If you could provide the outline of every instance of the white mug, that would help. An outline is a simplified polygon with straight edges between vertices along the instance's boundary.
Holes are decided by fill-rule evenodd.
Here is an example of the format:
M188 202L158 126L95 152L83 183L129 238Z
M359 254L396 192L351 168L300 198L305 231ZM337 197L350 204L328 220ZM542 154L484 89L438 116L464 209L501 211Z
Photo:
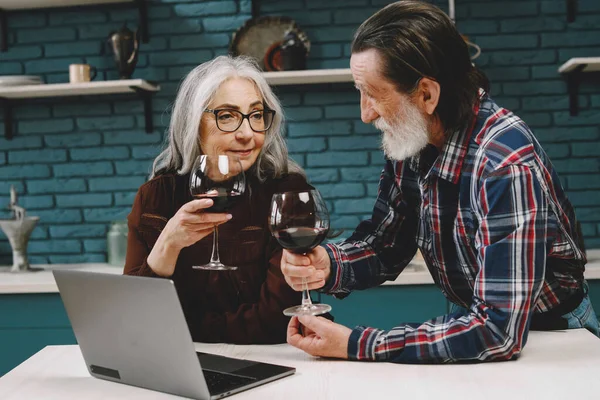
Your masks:
M96 68L87 64L71 64L69 67L69 79L70 83L75 83L88 82L94 79L97 73Z

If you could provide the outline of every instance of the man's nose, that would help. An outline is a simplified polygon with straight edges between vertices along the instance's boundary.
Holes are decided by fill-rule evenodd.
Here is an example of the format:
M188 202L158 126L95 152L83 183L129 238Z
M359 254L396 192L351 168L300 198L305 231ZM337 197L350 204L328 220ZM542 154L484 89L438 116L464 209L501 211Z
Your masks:
M367 98L365 96L361 96L361 101L360 105L361 109L361 120L365 123L370 123L379 117L379 116L372 106L371 101Z

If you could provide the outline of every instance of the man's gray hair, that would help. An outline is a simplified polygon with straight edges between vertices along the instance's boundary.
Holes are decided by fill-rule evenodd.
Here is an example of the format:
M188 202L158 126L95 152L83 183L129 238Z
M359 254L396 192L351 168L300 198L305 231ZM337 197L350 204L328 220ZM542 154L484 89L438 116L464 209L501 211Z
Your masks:
M202 154L199 137L200 121L204 111L223 82L234 77L244 78L254 83L264 102L265 107L276 111L271 127L265 134L265 142L255 163L248 173L254 174L260 182L270 178L276 178L288 172L304 173L300 166L288 157L287 147L282 135L284 118L281 105L261 73L255 61L248 57L219 56L214 59L198 66L189 73L181 84L174 104L168 133L163 150L154 161L150 178L164 171L177 172L180 176L190 172L194 161L198 155Z

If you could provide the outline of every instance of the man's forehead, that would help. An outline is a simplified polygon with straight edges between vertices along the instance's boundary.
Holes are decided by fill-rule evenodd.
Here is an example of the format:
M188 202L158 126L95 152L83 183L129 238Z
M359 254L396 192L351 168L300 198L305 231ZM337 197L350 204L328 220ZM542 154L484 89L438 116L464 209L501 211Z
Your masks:
M364 51L352 54L350 60L350 67L354 70L363 72L367 72L378 73L380 70L381 61L381 57L378 52L374 49L369 49Z
M382 76L377 76L373 75L367 79L355 78L355 82L354 87L359 91L374 94L379 93L383 94L387 93L391 91L395 91L395 86L387 79Z
M359 90L382 90L384 87L389 86L390 82L384 77L381 71L382 60L378 52L374 49L370 49L359 53L356 53L351 56L350 65L355 83L355 87Z

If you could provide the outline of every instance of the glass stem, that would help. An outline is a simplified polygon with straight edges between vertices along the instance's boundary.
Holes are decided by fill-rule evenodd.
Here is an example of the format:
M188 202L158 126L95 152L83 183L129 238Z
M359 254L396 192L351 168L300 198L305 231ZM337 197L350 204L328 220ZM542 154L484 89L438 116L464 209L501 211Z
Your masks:
M220 263L219 253L218 248L218 232L216 224L213 229L213 246L211 259L211 263Z
M302 283L303 287L302 296L302 306L308 307L312 306L312 303L307 283L307 279L303 276Z

